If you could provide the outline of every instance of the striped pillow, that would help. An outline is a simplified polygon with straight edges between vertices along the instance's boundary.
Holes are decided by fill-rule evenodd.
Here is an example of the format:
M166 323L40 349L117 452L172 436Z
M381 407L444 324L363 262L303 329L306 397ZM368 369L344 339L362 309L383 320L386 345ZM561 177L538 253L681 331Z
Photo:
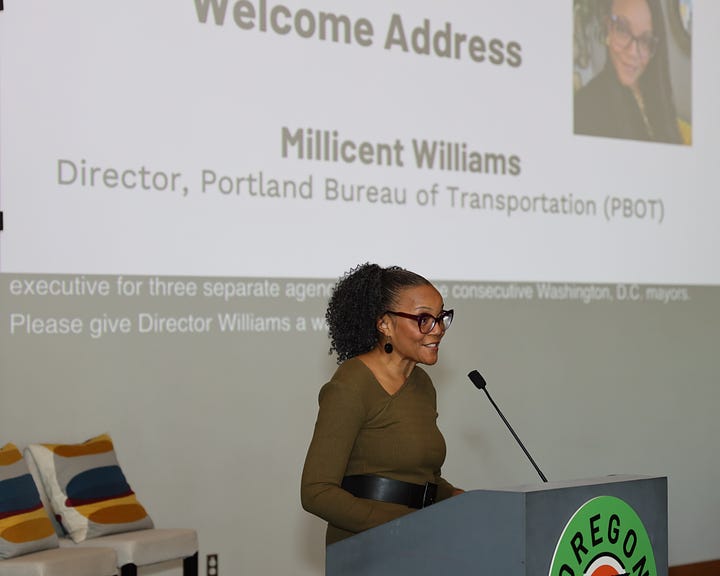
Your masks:
M110 436L106 434L91 439L81 444L30 444L28 448L36 464L53 510L67 533L76 543L103 535L153 528L153 522L130 488L118 463Z
M21 453L15 445L10 443L0 448L0 559L10 558L41 550L58 547L58 539L48 514L43 506L36 486Z

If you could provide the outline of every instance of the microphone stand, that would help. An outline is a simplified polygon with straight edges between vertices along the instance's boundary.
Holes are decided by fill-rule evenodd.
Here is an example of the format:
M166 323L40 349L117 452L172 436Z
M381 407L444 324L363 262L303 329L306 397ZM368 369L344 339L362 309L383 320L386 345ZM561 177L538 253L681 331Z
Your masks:
M547 483L548 481L518 436L515 432L512 427L490 395L486 388L487 384L481 374L477 370L473 370L467 375L477 388L483 390L491 403L527 457L543 482Z

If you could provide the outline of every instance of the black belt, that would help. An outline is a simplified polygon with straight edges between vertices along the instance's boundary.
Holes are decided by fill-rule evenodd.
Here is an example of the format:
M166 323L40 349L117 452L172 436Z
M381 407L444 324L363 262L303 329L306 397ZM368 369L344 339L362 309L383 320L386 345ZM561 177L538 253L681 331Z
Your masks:
M357 497L400 504L413 508L419 509L429 506L435 502L437 494L437 484L427 482L423 485L415 484L383 477L371 475L355 475L344 477L341 486L345 490Z

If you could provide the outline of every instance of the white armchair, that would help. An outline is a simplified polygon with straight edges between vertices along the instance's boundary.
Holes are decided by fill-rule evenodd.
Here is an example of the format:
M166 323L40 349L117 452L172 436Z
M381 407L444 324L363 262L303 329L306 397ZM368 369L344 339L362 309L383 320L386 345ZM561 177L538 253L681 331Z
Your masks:
M196 531L189 529L150 529L144 530L114 534L91 539L77 544L67 537L60 538L60 550L102 549L108 547L113 549L117 556L117 565L121 576L137 576L138 568L172 560L183 560L183 576L198 576L198 540Z
M118 574L117 557L114 551L110 548L99 548L78 548L74 549L56 548L39 551L12 558L0 560L0 575L5 576L114 576Z
M70 551L104 549L109 548L114 551L120 576L136 576L140 567L175 560L183 562L183 576L198 576L198 538L196 530L156 528L127 485L116 459L111 439L108 435L101 435L82 444L72 445L30 444L24 451L25 460L38 488L41 499L52 517L63 517L63 526L55 520L55 528L59 538L60 549ZM141 519L127 523L127 531L122 530L123 525L109 523L111 530L103 532L103 527L91 521L97 511L78 513L84 503L66 505L72 499L69 494L73 482L80 482L83 487L79 492L88 493L102 491L108 486L111 490L122 484L132 496L118 499L125 508L139 508ZM67 486L58 486L59 477L66 479L72 477ZM80 526L76 532L67 529L74 523ZM58 473L57 467L68 467L64 472ZM97 506L90 497L91 506Z

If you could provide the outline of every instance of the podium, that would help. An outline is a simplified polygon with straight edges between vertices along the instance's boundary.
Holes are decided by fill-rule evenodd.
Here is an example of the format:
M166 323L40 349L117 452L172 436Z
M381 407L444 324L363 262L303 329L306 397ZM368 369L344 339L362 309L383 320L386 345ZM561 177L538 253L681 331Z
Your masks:
M328 546L326 553L326 576L439 576L581 576L590 568L589 574L629 574L640 576L668 576L667 510L667 477L618 475L592 479L486 490L469 491ZM607 504L620 506L622 512L600 509Z

